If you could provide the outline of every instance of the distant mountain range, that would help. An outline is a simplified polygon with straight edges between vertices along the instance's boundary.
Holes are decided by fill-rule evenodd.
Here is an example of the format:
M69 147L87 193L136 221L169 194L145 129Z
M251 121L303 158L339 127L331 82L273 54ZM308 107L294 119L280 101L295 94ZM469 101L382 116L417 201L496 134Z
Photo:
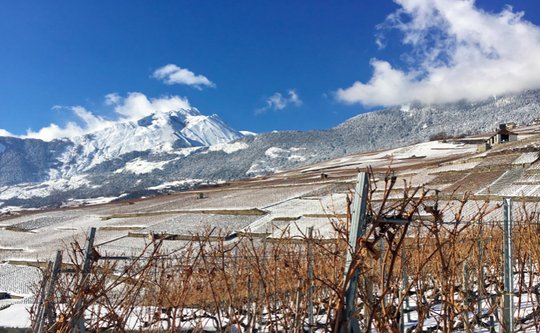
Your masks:
M292 131L274 132L255 135L234 130L214 115L210 116L202 115L197 109L177 110L153 114L137 121L121 122L102 130L73 139L62 139L46 142L40 140L0 137L0 210L49 206L75 205L98 200L104 201L119 197L126 198L145 196L167 191L184 189L195 185L263 175L357 152L391 148L424 141L440 132L455 135L492 131L499 123L507 122L528 123L540 116L540 89L513 95L493 97L480 102L462 102L431 105L416 103L387 108L358 115L331 129L320 131Z

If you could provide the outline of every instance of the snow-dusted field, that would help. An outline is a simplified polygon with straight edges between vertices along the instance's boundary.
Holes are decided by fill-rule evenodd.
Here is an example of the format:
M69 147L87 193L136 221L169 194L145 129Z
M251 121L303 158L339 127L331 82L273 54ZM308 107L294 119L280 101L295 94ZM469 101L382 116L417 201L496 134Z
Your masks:
M365 153L348 156L321 163L302 169L303 172L317 171L327 169L349 170L347 169L364 168L368 166L376 168L394 167L394 168L418 166L444 158L453 157L457 158L462 156L471 154L476 151L476 146L459 143L448 143L436 141L431 141L401 148L392 149L374 153Z
M8 292L14 295L27 297L33 294L37 285L42 277L41 271L37 268L24 266L19 266L7 264L0 264L0 292Z
M168 218L162 221L151 225L141 230L134 231L135 234L153 234L183 235L188 236L192 235L203 234L208 230L215 228L222 233L227 234L243 228L260 218L260 216L250 215L228 215L206 214L180 214Z

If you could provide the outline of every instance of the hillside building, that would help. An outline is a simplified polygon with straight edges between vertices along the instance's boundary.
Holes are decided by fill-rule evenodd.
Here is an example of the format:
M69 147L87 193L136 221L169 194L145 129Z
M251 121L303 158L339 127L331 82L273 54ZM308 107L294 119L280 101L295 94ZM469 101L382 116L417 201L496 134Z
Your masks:
M492 135L483 143L478 146L478 151L485 151L492 148L495 145L511 142L517 141L517 134L511 131L507 128L507 124L500 124L498 130Z

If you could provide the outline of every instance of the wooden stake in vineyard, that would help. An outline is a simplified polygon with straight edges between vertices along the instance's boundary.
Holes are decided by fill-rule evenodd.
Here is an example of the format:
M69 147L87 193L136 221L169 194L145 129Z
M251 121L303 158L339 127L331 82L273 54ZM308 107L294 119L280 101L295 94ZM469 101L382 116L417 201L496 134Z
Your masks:
M510 198L505 198L503 202L504 210L504 297L503 320L504 332L513 332L514 325L513 286L513 273L512 250L512 203Z
M360 333L360 328L358 320L355 316L355 305L359 271L356 265L352 265L353 261L359 260L353 257L357 255L357 244L360 238L364 235L367 223L366 217L367 205L367 196L369 183L368 174L364 172L358 174L357 179L357 184L353 204L352 218L351 223L349 237L349 250L347 253L347 257L344 271L345 275L346 292L345 303L345 310L340 329L340 333Z
M85 254L83 266L82 277L82 284L81 288L84 293L89 283L88 280L92 265L92 254L94 241L96 232L96 227L91 227L85 248ZM86 332L84 321L84 314L83 299L84 298L80 297L77 302L75 308L75 318L72 323L72 332L78 332L82 333Z
M54 304L53 299L58 276L60 272L62 260L62 251L57 251L54 263L50 272L48 279L43 280L45 281L40 298L37 317L37 327L33 328L35 332L40 333L45 332L47 326L51 324L55 321L54 310Z

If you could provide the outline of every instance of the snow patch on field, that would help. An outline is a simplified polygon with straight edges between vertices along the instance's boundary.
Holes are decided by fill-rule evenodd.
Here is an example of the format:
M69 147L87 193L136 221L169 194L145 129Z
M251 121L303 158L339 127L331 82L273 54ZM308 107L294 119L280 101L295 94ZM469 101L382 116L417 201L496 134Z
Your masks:
M181 311L175 320L178 326L178 331L194 331L217 332L218 328L213 318L204 317L204 312L200 310L186 308ZM0 310L0 328L30 328L31 324L29 312L31 308L31 304L15 304L3 310ZM131 314L127 318L124 328L128 331L141 331L141 328L147 323L149 318L155 318L156 308L152 307L134 307ZM93 314L99 313L103 318L108 313L102 308L93 307L85 313L85 317L89 318ZM230 321L228 318L222 318L224 326ZM180 318L197 318L195 319L181 320ZM240 332L233 327L232 332Z
M471 153L476 151L476 147L473 145L468 145L461 143L455 143L435 141L431 141L406 147L395 149L388 151L388 154L399 159L415 157L421 157L438 158L447 156L451 154L462 153Z
M0 153L3 153L5 150L6 149L4 145L0 144Z
M250 146L246 143L242 142L236 142L234 143L226 143L216 144L209 147L208 151L222 151L228 154L241 150L246 149Z
M25 210L36 210L34 209L28 209L17 206L8 206L2 207L3 202L0 202L0 214L11 212L15 212Z
M362 153L322 162L311 166L304 169L305 172L320 170L327 168L339 168L364 167L368 166L375 167L387 166L391 165L395 167L400 166L406 166L410 167L415 164L420 163L424 161L448 157L454 155L462 155L476 152L476 145L471 145L460 143L434 141L393 149L380 151L372 153Z
M0 311L0 327L13 328L27 328L31 326L30 317L29 312L31 305L27 304L14 304Z
M144 160L137 158L125 164L124 168L117 169L114 173L130 172L134 174L146 174L151 172L157 169L162 169L166 164L171 161L159 161L153 162Z
M166 182L162 184L147 188L150 190L160 190L175 187L192 186L198 184L199 184L204 180L200 179L184 179L186 180L181 180L169 182Z
M123 196L118 196L120 197L100 197L88 199L73 199L71 200L66 204L64 206L83 205L95 205L108 203L114 200L118 199Z

